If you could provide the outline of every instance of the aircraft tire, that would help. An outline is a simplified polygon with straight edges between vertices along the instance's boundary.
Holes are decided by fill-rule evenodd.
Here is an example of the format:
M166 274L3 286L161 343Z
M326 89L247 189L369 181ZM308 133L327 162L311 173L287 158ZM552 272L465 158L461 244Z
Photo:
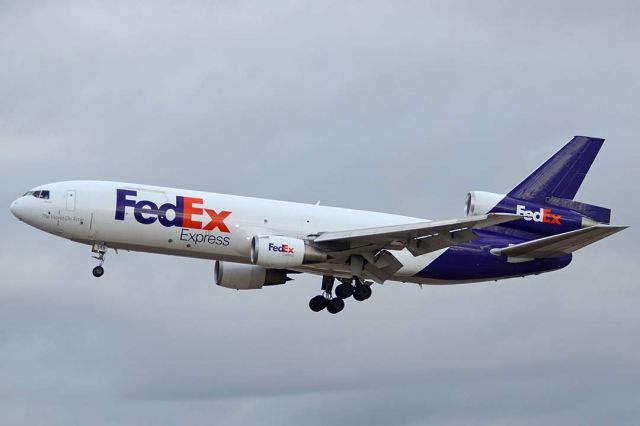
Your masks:
M92 271L94 277L98 278L102 276L104 273L104 268L101 266L96 266Z
M314 297L309 301L309 306L311 310L315 312L319 312L323 310L327 305L328 300L323 296L319 295Z
M350 297L354 292L354 288L351 284L347 283L342 283L336 287L335 292L336 296L341 299L346 299Z
M355 300L359 301L363 301L368 299L372 295L372 291L370 286L361 284L356 286L355 289L353 296Z
M345 305L344 301L341 299L336 297L328 301L327 306L327 311L331 313L332 314L336 314L343 310Z

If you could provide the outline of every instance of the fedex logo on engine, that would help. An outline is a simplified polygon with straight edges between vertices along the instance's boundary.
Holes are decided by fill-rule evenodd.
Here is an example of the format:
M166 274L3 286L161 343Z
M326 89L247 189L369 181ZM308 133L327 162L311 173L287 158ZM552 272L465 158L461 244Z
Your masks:
M289 254L294 254L294 248L286 244L278 245L272 244L274 243L269 243L268 248L269 251L280 252L280 253Z
M552 214L551 209L547 209L541 208L537 211L526 210L526 206L522 205L517 205L516 210L516 214L523 216L525 221L531 221L552 224L561 224L561 215L557 214Z
M131 207L136 221L142 224L151 224L157 221L163 226L168 227L172 226L210 231L217 229L224 233L231 233L224 221L232 212L223 210L218 213L212 209L204 208L202 198L176 196L176 204L166 203L159 206L154 202L147 200L136 200L137 194L136 190L117 189L115 220L125 221L126 209Z

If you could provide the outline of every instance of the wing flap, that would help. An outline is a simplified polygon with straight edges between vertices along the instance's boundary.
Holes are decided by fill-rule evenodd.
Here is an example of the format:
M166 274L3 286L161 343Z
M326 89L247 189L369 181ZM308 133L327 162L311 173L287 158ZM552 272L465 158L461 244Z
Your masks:
M363 268L374 281L381 284L382 283L393 276L396 272L402 268L403 264L392 254L388 250L383 250L375 256L370 253L363 254L363 256L366 261Z
M573 252L613 234L627 228L626 226L597 225L543 238L503 248L495 248L491 250L492 255L505 256L512 258L526 258L530 259L539 258L550 258L559 257Z

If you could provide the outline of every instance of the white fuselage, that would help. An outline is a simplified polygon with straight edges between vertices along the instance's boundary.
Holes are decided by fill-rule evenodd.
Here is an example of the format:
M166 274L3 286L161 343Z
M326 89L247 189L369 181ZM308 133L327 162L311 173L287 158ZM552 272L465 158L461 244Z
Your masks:
M27 196L21 197L12 204L11 209L21 220L37 228L68 239L86 244L103 243L112 248L242 263L250 263L251 241L255 235L280 235L303 239L317 233L423 222L425 219L365 211L187 190L118 182L92 181L70 181L50 184L35 188L49 191L49 199L44 199ZM413 276L436 258L443 250L416 257L404 250L395 253L404 266L394 275L393 280L413 282L426 282ZM292 268L303 272L349 276L350 272L345 267L332 264L315 264ZM172 226L177 202L181 198L190 226ZM118 189L125 204L118 213Z

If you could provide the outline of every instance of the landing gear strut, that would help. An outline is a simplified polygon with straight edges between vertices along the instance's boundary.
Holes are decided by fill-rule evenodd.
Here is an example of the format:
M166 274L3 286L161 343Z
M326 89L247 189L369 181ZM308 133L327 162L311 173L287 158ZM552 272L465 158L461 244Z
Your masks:
M335 296L332 295L334 280L336 279L332 276L323 276L322 285L323 294L314 297L310 300L309 305L310 309L315 312L319 312L326 308L328 312L335 314L343 310L345 305L344 300L352 296L358 301L363 301L369 298L372 293L370 282L363 282L358 276L351 279L339 279L342 283L337 286L335 290Z
M101 266L104 262L107 251L107 246L103 243L94 243L92 247L93 258L97 259L99 261L99 265L93 268L92 272L94 277L99 278L104 274L104 268Z

